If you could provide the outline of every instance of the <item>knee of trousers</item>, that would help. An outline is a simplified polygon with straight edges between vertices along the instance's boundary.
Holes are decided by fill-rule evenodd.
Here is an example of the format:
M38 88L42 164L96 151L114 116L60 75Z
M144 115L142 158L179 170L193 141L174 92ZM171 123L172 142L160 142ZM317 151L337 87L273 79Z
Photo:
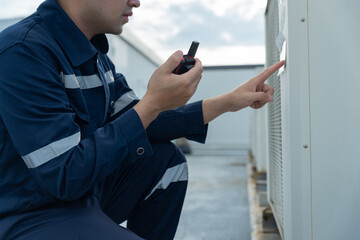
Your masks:
M154 163L158 161L162 163L158 163L160 164L166 164L168 169L169 168L181 164L186 163L186 159L184 155L180 149L174 144L172 142L166 141L157 141L151 143L153 150L154 153L152 158L153 158Z
M153 145L154 155L153 160L160 164L162 169L164 163L166 162L166 166L163 170L159 180L158 180L156 185L152 189L152 190L145 199L145 200L157 190L161 189L166 190L170 184L175 183L185 183L187 186L188 178L188 168L185 156L178 147L176 147L173 143L169 142L157 143Z

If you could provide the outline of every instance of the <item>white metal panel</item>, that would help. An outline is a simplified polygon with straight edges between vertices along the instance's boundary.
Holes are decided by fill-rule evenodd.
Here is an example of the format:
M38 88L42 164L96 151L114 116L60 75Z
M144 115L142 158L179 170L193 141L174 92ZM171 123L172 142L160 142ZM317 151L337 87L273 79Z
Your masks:
M309 36L310 70L311 114L311 128L313 199L313 239L324 239L329 240L342 239L346 240L359 239L360 233L359 215L360 189L358 185L360 181L360 113L359 100L360 78L359 73L360 59L360 0L327 0L325 4L322 0L310 0L309 5Z
M309 134L310 129L309 124L309 91L308 68L307 6L307 1L293 1L281 0L271 4L278 4L278 34L284 36L285 43L282 50L286 52L287 57L286 67L284 72L280 76L279 82L274 81L274 87L280 91L279 96L280 102L269 114L278 114L280 117L280 127L269 125L269 132L279 129L279 141L275 143L274 149L276 149L281 160L276 160L282 170L274 173L282 176L273 177L270 172L269 180L270 202L273 208L280 232L283 238L292 240L311 239L311 184L310 153L309 149L304 149L303 145L309 145ZM283 186L272 194L273 189ZM269 7L267 11L272 11ZM282 194L282 197L276 195ZM279 108L282 110L278 113Z
M304 239L312 239L312 233L311 178L311 160L310 155L311 145L310 141L309 102L309 68L308 55L309 51L308 42L308 30L307 1L287 1L288 7L287 49L288 56L287 61L287 79L289 99L288 103L289 119L288 118L289 130L287 133L287 149L289 152L289 158L285 163L287 184L285 190L288 194L285 200L289 206L286 217L289 223L289 235L285 234L285 239L301 240ZM306 144L310 147L305 148Z

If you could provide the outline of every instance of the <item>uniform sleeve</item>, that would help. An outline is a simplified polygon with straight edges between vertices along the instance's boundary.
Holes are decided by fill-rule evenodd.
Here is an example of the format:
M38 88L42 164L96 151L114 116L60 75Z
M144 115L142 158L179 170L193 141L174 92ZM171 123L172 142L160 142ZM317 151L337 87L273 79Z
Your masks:
M189 140L192 140L201 143L205 143L207 133L208 125L204 125L203 115L202 110L202 101L198 101L173 110L163 112L151 123L147 129L148 136L150 139L173 140L181 137L185 137Z
M112 122L97 130L88 138L81 140L80 128L75 121L76 113L71 106L60 77L58 68L52 64L47 59L22 45L18 44L0 54L0 115L10 136L12 143L40 186L50 194L61 200L71 201L79 198L105 178L124 161L134 161L139 158L153 154L147 135L137 114L132 108Z
M208 125L204 125L202 107L202 101L198 101L173 110L163 112L151 123L147 129L147 132L149 139L153 139L169 141L178 138L185 137L190 140L196 141L200 143L205 143L207 133ZM130 98L125 95L118 100L124 102L119 105L124 105L128 104L123 111L135 105L139 100L131 89L130 93L130 97L136 101L125 101ZM107 58L116 80L115 82L120 82L127 87L129 87L125 77L121 74L117 73L114 65L109 58ZM122 112L115 109L114 117L111 120L122 114Z

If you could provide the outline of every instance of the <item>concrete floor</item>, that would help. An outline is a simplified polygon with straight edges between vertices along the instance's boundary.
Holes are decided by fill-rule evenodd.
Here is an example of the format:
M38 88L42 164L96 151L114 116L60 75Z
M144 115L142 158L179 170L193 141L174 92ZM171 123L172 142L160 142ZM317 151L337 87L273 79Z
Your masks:
M175 240L250 240L251 233L247 185L247 165L248 157L246 151L226 151L212 150L210 151L194 151L194 154L187 156L189 167L189 185L178 229Z

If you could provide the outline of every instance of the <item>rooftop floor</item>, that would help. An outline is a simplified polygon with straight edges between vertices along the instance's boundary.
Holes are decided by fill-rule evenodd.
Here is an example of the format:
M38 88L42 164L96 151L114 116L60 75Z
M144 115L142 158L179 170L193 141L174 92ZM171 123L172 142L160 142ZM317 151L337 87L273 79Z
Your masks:
M249 210L249 202L247 184L248 179L247 168L248 156L246 151L230 151L212 150L210 151L196 151L192 154L187 156L189 168L189 182L188 189L178 229L174 240L250 240L251 232Z

